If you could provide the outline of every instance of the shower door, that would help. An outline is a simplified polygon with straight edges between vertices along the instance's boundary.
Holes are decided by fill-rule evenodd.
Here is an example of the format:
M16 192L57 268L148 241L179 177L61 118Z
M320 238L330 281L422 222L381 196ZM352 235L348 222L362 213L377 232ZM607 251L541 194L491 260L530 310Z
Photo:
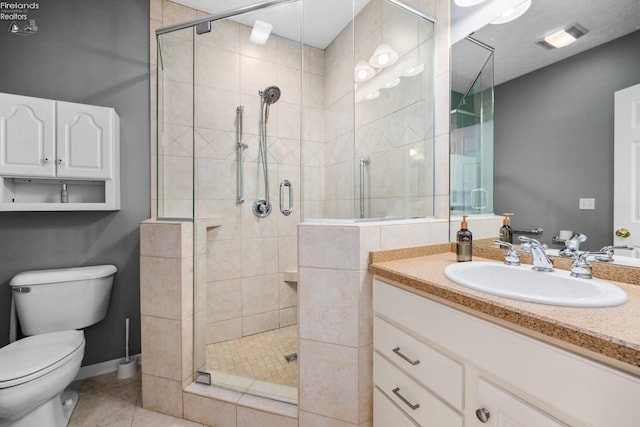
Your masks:
M197 237L197 320L196 335L200 357L197 369L210 372L216 384L234 388L247 386L249 392L260 394L264 382L273 383L269 388L281 400L295 402L297 397L297 225L300 219L300 136L302 49L299 24L301 11L300 2L289 2L210 22L210 28L202 28L194 34L194 122L195 218L200 227ZM298 21L293 33L285 31L282 24Z

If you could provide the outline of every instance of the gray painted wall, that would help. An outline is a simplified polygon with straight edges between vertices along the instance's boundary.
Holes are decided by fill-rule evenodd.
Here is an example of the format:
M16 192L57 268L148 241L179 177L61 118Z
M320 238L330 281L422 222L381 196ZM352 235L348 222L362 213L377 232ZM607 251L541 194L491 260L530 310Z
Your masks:
M613 211L613 141L614 92L640 82L640 30L631 34L501 85L495 87L495 213L514 212L511 225L515 228L528 228L543 227L542 241L551 246L551 238L563 228L586 234L589 238L581 248L595 250L612 243ZM578 210L579 198L595 198L595 210Z
M42 0L39 10L28 14L37 21L38 33L27 37L6 34L9 22L0 21L0 50L2 54L0 69L0 92L10 93L111 107L115 108L121 119L121 210L114 212L0 212L0 346L8 343L10 296L8 283L12 276L24 270L113 263L118 270L107 317L104 321L85 330L87 343L83 365L124 357L125 317L131 317L131 353L140 353L139 270L139 222L150 216L149 106L149 0Z

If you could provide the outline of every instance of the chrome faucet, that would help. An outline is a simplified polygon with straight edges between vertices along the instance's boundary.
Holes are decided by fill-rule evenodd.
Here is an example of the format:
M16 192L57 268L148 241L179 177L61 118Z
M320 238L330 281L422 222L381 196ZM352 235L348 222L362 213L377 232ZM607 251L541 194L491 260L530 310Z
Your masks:
M504 263L507 265L519 266L520 262L519 255L515 248L511 243L498 240L494 240L493 242L502 246L506 246L507 250L505 254L505 258Z
M574 234L571 238L565 241L565 247L559 252L560 256L569 257L575 257L578 252L579 252L580 244L587 240L587 236L584 234Z
M581 278L588 279L592 279L592 266L586 257L591 256L600 257L598 256L607 257L611 257L613 253L612 249L611 251L606 252L602 251L594 252L587 251L581 252L576 252L574 260L570 267L571 272L571 276Z
M542 244L538 241L524 236L519 236L519 240L522 242L521 247L523 252L531 253L533 260L533 270L544 272L553 272L553 266L551 258L546 253L547 246Z

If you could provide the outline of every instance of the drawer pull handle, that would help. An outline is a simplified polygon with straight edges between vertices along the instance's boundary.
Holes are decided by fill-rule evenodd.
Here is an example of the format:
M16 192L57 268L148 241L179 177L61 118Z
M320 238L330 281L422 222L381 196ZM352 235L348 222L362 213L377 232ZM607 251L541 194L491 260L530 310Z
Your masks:
M401 353L400 348L401 347L397 347L392 350L392 351L406 361L412 365L414 365L414 366L420 363L420 360L412 360L405 355Z
M485 423L489 421L490 417L490 412L485 408L481 408L476 410L476 415L479 420L483 423Z
M413 410L417 410L420 406L419 404L411 404L405 397L401 395L399 391L401 389L398 387L392 390L392 391L399 399Z

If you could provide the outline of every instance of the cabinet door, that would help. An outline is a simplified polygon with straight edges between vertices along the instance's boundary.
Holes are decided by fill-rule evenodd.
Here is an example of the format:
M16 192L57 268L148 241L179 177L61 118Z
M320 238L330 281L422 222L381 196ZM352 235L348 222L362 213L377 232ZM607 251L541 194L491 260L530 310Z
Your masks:
M477 410L485 412L483 414L476 412L476 418L471 425L482 425L500 427L561 427L566 425L560 422L507 392L499 387L479 377L477 384Z
M374 392L373 403L374 407L373 424L374 427L419 427L411 419L382 393L378 388L374 387Z
M100 178L109 179L114 177L112 172L114 114L112 109L102 107L62 102L57 102L57 177L82 178Z
M55 175L54 151L55 131L55 101L37 98L7 94L0 94L0 175L36 177Z

